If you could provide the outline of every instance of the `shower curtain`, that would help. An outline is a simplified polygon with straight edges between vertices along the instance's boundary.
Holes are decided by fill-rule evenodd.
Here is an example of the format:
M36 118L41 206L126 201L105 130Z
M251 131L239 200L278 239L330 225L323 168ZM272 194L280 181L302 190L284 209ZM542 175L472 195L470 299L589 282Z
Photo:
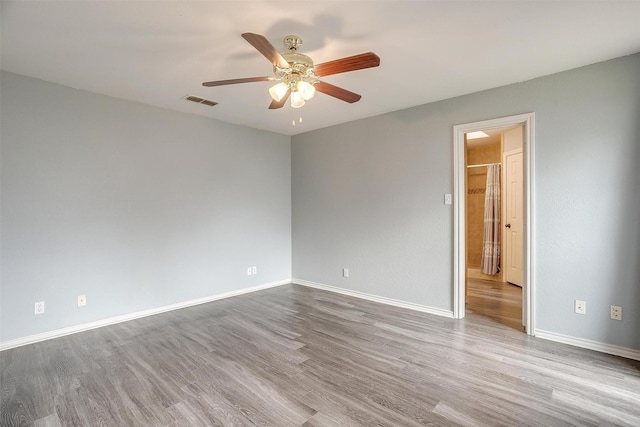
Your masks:
M500 164L488 165L485 196L483 246L481 262L481 273L489 275L494 275L498 273L500 269L500 213L501 209L500 194Z

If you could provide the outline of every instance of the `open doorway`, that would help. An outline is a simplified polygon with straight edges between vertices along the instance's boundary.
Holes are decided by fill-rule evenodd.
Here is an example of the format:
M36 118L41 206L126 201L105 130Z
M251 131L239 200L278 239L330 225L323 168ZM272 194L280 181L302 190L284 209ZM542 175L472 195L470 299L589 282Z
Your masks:
M453 288L454 318L464 318L467 294L474 284L469 280L469 271L474 281L479 274L480 280L492 281L503 286L508 281L522 287L516 290L521 294L520 311L526 333L534 335L534 296L535 284L533 278L533 196L534 113L486 121L454 126L454 275ZM467 197L469 190L481 194L486 185L479 186L478 181L487 181L482 169L487 169L490 165L499 165L496 169L500 170L500 185L520 185L522 190L520 196L521 202L520 225L511 221L513 212L506 213L509 202L500 204L500 217L506 220L500 223L501 231L499 239L502 255L499 261L493 260L501 265L499 271L482 276L483 272L477 268L478 254L468 252L477 246L478 231L467 234L468 210L473 209L473 202L468 203ZM483 131L487 134L500 135L500 145L473 153L467 151L467 133ZM505 142L505 135L508 131L522 136L520 147L514 147L510 141ZM515 174L520 173L520 183L509 183L508 178L505 174ZM470 169L477 169L476 173L466 174ZM469 147L476 147L480 144L472 143ZM518 265L520 269L520 279L517 275ZM515 258L508 259L508 256L516 254ZM517 269L509 271L513 266ZM510 249L504 248L510 244ZM475 168L466 168L471 165Z
M522 258L523 170L522 166L523 126L519 124L505 128L495 128L465 133L465 238L466 256L465 305L466 311L490 318L502 324L521 331L524 324L522 305L522 285L523 281Z

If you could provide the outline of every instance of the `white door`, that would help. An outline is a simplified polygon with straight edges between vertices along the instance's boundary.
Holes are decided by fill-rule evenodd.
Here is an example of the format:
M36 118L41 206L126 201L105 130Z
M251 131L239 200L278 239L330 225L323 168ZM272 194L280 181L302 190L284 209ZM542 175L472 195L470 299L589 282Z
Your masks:
M505 208L503 224L504 224L505 264L505 280L510 283L523 287L523 242L523 159L522 148L503 153L504 177L504 186Z

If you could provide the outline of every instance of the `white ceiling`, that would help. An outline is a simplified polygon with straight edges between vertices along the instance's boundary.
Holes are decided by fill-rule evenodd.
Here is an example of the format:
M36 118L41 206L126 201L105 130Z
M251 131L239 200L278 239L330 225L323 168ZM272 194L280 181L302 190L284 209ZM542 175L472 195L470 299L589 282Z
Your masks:
M289 135L521 81L633 53L640 51L640 1L557 2L525 1L333 1L9 1L1 1L1 69L85 90ZM282 38L295 33L305 40L299 51L310 55L318 63L371 51L381 56L381 67L325 77L325 81L363 95L360 101L352 105L319 93L301 109L269 110L268 81L210 88L201 87L203 81L272 75L270 63L239 35L246 31L265 35L277 49L283 48ZM212 108L182 100L188 93L221 103ZM300 111L304 123L293 128L290 122Z

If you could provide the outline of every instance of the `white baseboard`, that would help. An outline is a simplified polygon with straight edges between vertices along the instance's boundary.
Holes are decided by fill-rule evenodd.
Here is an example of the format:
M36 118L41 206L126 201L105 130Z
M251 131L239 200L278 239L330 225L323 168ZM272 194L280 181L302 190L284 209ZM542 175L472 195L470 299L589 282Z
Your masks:
M0 351L35 343L72 334L106 326L180 309L202 304L218 300L284 285L291 283L291 279L285 279L280 281L272 282L265 284L219 294L186 301L155 308L131 313L91 322L81 324L46 332L32 335L11 340L0 342Z
M6 341L0 343L0 351L35 343L114 324L124 322L210 302L292 283L300 285L324 290L385 304L445 317L453 318L453 312L448 310L415 304L388 298L318 283L300 279L286 279L283 280L219 294L127 314L28 336ZM536 337L592 350L640 361L640 350L633 349L560 334L543 330L535 329Z
M635 360L640 360L640 350L633 349L609 344L580 338L573 337L552 332L536 329L534 336L540 338L571 345L600 352Z
M450 318L453 318L453 313L452 311L402 301L360 292L313 282L301 279L294 279L291 281L296 284L342 294L358 298L372 301L380 303L399 307Z

